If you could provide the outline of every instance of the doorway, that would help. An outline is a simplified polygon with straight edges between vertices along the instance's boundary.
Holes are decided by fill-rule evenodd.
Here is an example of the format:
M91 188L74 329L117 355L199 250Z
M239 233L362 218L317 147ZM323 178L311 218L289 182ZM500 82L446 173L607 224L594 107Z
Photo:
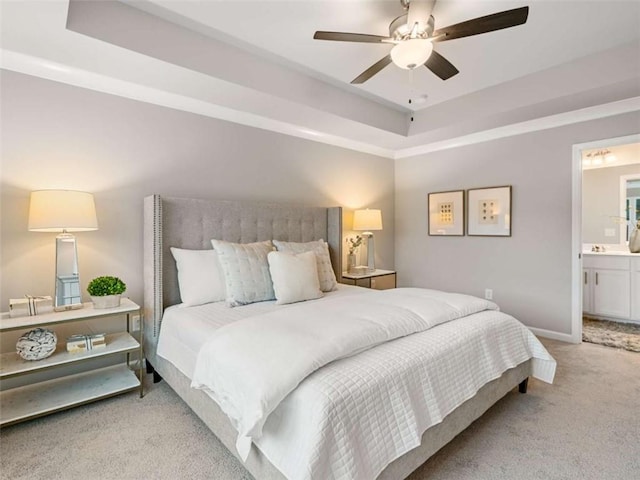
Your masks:
M617 161L607 157L607 151L618 149L625 145L640 143L640 134L626 136L574 145L572 169L573 178L572 193L572 321L571 340L575 343L582 342L583 308L586 302L593 302L593 298L583 297L583 285L592 279L588 278L591 272L583 270L583 247L625 248L628 230L625 209L619 201L620 197L618 187L611 197L600 195L591 202L583 201L584 173L595 168L617 168L621 165L613 165ZM585 220L585 208L591 208L590 203L599 209L592 219ZM622 186L622 180L617 180L616 185ZM587 296L590 291L585 291Z

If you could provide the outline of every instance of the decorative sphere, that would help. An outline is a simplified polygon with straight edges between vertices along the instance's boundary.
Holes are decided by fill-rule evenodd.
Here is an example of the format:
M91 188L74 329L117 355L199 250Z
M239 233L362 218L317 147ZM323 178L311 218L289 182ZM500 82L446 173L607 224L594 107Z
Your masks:
M36 328L22 335L17 341L16 348L18 355L25 360L40 360L49 357L55 351L57 343L57 337L54 331L42 328Z

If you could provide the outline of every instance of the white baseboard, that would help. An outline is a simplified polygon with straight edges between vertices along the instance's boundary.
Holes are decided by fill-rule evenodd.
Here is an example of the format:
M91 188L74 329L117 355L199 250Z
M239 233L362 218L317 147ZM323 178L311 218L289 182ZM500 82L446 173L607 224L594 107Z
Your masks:
M573 335L532 327L526 327L533 333L537 336L551 339L565 342L570 343L581 343L581 339L578 340L574 339Z

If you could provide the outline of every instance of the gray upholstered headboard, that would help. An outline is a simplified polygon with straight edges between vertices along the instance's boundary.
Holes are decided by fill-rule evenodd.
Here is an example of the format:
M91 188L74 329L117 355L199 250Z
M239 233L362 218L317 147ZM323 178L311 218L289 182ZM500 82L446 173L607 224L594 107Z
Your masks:
M210 240L214 238L237 243L247 243L272 239L299 242L313 241L322 238L328 242L333 266L337 279L341 279L342 239L342 207L323 208L319 207L302 207L289 205L165 197L154 195L144 198L144 301L145 347L147 354L155 355L155 346L164 308L180 302L175 262L170 252L170 246L191 249L212 249Z

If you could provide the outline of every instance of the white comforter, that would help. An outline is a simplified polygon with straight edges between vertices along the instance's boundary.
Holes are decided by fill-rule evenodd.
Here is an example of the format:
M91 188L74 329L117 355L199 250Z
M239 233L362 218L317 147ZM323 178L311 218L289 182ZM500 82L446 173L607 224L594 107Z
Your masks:
M484 310L497 308L493 303L473 297L419 289L399 289L382 292L374 292L332 301L302 304L286 311L252 317L221 328L206 342L199 353L192 385L197 388L205 388L232 420L239 433L237 447L243 458L248 454L251 442L260 438L263 426L269 415L295 387L311 373L330 362L353 354L384 342L428 329L434 326ZM293 472L269 458L291 478L311 478L318 476L311 471ZM432 413L434 420L418 433L418 440L423 430L443 419ZM385 454L382 469L393 458ZM504 369L491 375L499 376Z

